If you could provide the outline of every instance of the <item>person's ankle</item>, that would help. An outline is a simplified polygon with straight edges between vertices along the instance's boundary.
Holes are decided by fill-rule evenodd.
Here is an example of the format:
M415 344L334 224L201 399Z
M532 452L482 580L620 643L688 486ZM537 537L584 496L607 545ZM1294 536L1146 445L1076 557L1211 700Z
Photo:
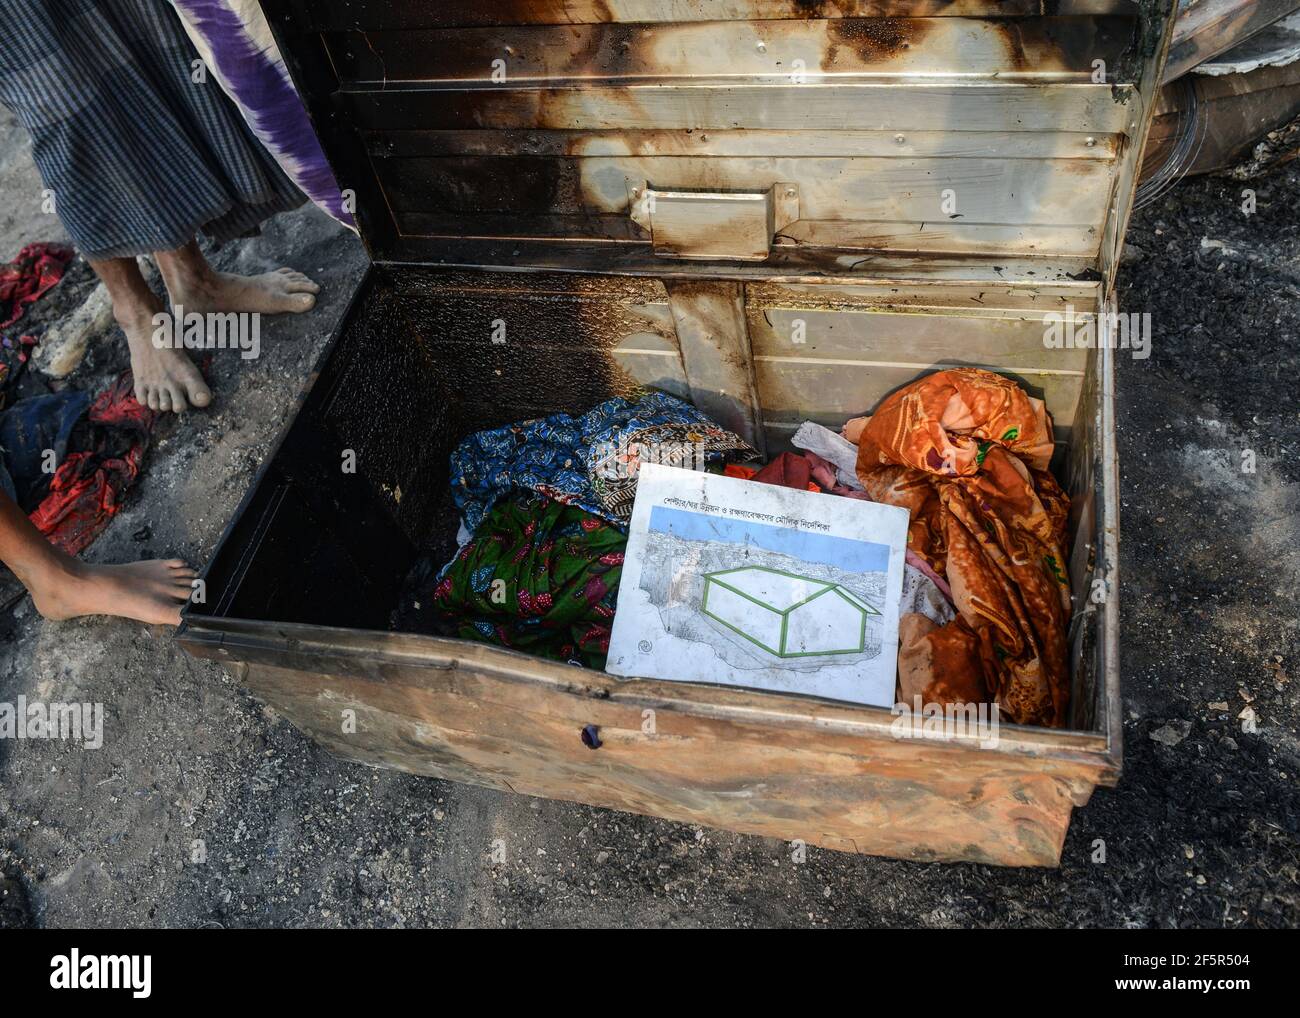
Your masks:
M182 248L157 259L160 271L173 304L183 300L186 295L204 296L216 286L217 273L197 249Z
M41 557L40 561L14 565L13 572L29 591L37 598L57 598L63 593L84 583L89 575L89 568L78 559L64 554L51 547L52 554Z
M143 299L113 301L113 316L118 325L129 335L133 332L153 324L154 315L161 310L160 302Z

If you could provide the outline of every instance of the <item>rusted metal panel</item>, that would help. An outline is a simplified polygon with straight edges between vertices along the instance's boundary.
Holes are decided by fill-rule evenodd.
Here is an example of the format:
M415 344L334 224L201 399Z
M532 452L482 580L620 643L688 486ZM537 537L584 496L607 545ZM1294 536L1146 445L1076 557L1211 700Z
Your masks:
M643 713L558 693L532 694L470 670L449 690L444 671L418 667L391 669L381 682L340 672L311 675L298 669L252 666L244 680L249 689L320 744L346 759L528 795L578 802L756 835L800 840L821 847L925 861L963 861L1016 866L1056 866L1074 805L1086 799L1097 770L1082 766L1062 776L1049 775L1032 762L993 768L979 749L947 754L876 740L852 754L831 752L807 733L786 736L765 725L745 727L706 720L688 728L674 710L655 710L657 732L645 734ZM580 740L587 724L597 724L603 746L593 754ZM358 730L342 735L341 711L354 710Z
M760 835L801 839L824 847L922 860L973 861L1005 865L1056 865L1072 808L1086 803L1094 786L1114 775L1095 751L1099 740L1003 728L996 747L895 738L889 713L878 709L849 710L785 696L715 688L619 680L479 645L417 637L358 634L346 636L301 626L283 627L279 640L199 625L181 635L189 651L219 661L241 661L242 679L252 691L315 740L341 756L384 767ZM597 726L603 745L593 753L580 739L585 725ZM343 711L355 711L356 731L344 734Z
M744 311L744 298L742 284L725 281L673 281L668 283L668 296L693 402L713 419L762 452L766 444L762 431L762 412L755 386L753 359Z
M459 239L529 241L518 257L546 251L544 264L590 265L588 246L649 247L652 237L634 223L626 182L637 179L660 191L766 191L783 182L804 193L799 219L775 237L771 265L778 249L1086 258L1099 254L1123 162L1136 160L1134 103L1150 21L1159 20L1155 3L809 3L798 0L628 0L515 3L475 12L389 0L363 0L323 13L298 0L266 0L282 44L332 86L307 95L316 121L340 138L327 149L347 148L341 180L358 191L385 257L417 251L435 260ZM952 193L965 208L942 210L940 196Z
M1295 0L1196 0L1180 15L1174 28L1168 56L1162 75L1162 82L1171 82L1205 61L1228 50L1287 15L1300 9L1300 3Z
M1126 84L1006 84L971 82L834 83L819 79L753 84L701 76L689 84L575 85L516 87L457 86L343 90L338 93L338 112L371 130L396 130L415 125L425 129L466 129L529 130L538 129L722 131L759 123L767 129L795 131L836 131L845 125L874 130L964 130L1009 132L1047 131L1119 133L1129 125L1123 101L1132 88Z
M350 0L336 4L302 3L296 18L302 28L314 31L366 30L378 27L407 30L545 24L573 25L612 23L642 23L806 19L930 17L971 17L1004 18L1049 15L1089 15L1132 14L1136 5L1132 0L497 0L482 4L436 4L421 0Z
M518 26L510 28L359 32L330 35L327 44L340 78L350 87L387 88L404 83L501 82L521 83L696 78L703 76L775 78L804 73L821 77L902 76L1041 81L1094 82L1095 59L1116 66L1132 35L1130 18L1059 18L1001 19L909 17L811 20Z
M628 185L659 193L677 191L773 193L776 205L789 189L799 197L794 215L775 208L774 232L790 242L843 249L904 248L920 245L921 250L947 249L963 250L962 235L984 232L1005 250L1013 244L1014 232L990 227L1025 228L1025 253L1083 253L1097 245L1098 225L1110 196L1112 166L1098 160L1046 159L735 157L724 160L697 156L564 158L516 155L495 157L384 158L374 161L398 221L414 225L409 213L439 213L447 235L488 235L478 218L505 211L520 216L513 227L502 218L502 236L538 236L543 225L573 235L649 243L649 216L639 213ZM725 198L715 203L699 200L698 213L724 212ZM639 234L627 228L629 218L646 231ZM567 226L559 217L575 217Z
M1074 132L1021 132L1010 138L1005 132L971 131L895 131L846 129L835 131L780 131L747 128L706 132L626 129L613 132L583 130L428 130L374 131L366 133L367 151L375 158L466 156L609 157L777 157L840 158L871 157L897 159L942 158L991 159L1068 159L1108 161L1117 157L1121 135Z

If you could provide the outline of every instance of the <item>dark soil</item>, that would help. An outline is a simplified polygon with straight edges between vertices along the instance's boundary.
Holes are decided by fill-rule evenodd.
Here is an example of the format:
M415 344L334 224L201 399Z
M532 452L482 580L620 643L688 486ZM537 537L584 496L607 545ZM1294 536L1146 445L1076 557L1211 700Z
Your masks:
M1300 918L1300 765L1295 674L1300 648L1296 601L1300 588L1300 467L1300 387L1300 219L1294 201L1300 170L1294 165L1244 184L1220 179L1187 180L1134 220L1129 261L1120 280L1123 309L1152 314L1153 354L1147 362L1121 359L1118 383L1122 510L1122 658L1126 715L1126 766L1122 784L1077 813L1065 854L1105 837L1111 862L1104 868L1102 921L1162 925L1295 925ZM1151 738L1167 725L1187 736L1171 747ZM1249 706L1257 717L1257 732L1244 732L1240 713ZM1246 186L1256 190L1256 213L1241 211ZM1058 922L1084 916L1063 905Z

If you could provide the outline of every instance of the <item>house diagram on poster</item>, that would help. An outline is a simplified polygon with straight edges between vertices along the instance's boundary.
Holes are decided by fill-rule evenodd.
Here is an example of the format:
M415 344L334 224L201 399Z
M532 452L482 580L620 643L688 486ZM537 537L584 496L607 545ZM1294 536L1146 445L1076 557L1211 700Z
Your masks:
M763 566L747 566L705 574L701 613L777 658L810 657L827 654L861 654L867 652L868 623L882 614L864 599L840 585Z

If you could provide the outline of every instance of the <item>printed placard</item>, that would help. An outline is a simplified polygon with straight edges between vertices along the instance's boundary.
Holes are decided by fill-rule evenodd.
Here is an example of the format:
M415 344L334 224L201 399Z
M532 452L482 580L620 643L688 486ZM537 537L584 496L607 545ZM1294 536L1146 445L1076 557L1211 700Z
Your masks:
M880 706L894 704L898 631L908 513L897 507L648 463L641 465L606 669L616 675L744 686Z

